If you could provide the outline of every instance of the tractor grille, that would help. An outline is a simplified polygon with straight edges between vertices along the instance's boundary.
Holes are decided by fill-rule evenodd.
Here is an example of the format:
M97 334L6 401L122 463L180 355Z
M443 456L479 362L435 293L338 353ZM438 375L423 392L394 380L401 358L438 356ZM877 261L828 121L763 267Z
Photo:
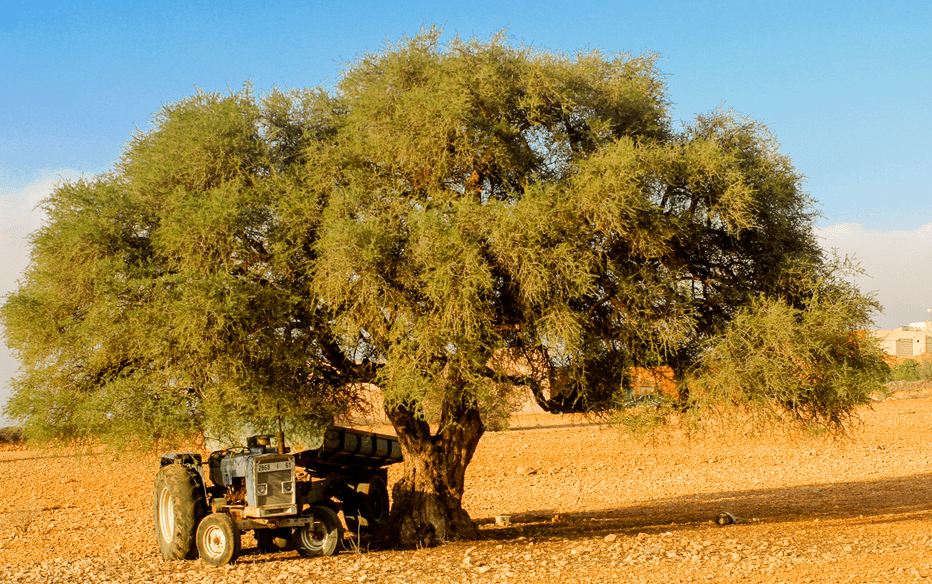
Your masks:
M255 460L255 506L261 508L292 505L295 501L295 486L294 463L293 459L289 457L271 459L263 458Z

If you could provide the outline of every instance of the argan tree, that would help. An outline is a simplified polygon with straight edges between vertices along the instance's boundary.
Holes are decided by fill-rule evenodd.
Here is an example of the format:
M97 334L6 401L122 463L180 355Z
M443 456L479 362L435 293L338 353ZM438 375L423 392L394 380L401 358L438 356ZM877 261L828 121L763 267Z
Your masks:
M624 392L629 367L669 365L685 380L728 328L758 298L779 298L788 307L803 308L814 294L793 275L824 273L824 261L812 233L813 210L796 171L761 124L720 111L677 129L672 125L662 76L652 55L563 54L509 44L503 37L443 42L433 29L361 57L348 67L333 92L274 93L258 100L247 90L227 97L202 94L162 109L151 130L134 137L111 175L60 187L45 204L50 220L34 239L33 262L21 288L1 311L7 339L26 364L6 412L33 428L67 436L125 429L158 437L197 431L230 435L245 422L260 427L279 414L295 429L321 423L349 404L361 382L377 383L405 455L403 478L394 486L391 528L395 541L408 546L476 536L476 528L462 506L465 471L495 407L518 387L527 387L547 411L598 411L613 407ZM796 405L820 399L818 422L851 410L861 399L825 400L809 387L788 389ZM700 394L724 400L746 396L706 386ZM834 391L860 378L850 376L827 389Z

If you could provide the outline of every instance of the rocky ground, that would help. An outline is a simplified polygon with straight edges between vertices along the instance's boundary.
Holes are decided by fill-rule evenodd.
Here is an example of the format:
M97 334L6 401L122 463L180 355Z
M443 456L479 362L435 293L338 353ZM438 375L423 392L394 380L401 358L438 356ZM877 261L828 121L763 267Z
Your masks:
M465 506L481 528L481 540L406 551L360 549L328 558L301 558L294 552L258 556L249 548L235 565L212 569L201 561L163 562L156 553L151 516L152 479L158 464L154 456L77 455L64 451L9 449L0 454L0 582L164 583L395 582L750 582L757 583L802 582L875 583L932 581L932 399L926 386L900 385L892 397L860 412L862 424L845 440L783 434L749 437L733 432L682 440L671 435L649 445L579 418L523 416L508 431L487 433L469 470ZM714 518L727 511L738 521L721 527ZM511 526L495 526L497 515L510 515Z

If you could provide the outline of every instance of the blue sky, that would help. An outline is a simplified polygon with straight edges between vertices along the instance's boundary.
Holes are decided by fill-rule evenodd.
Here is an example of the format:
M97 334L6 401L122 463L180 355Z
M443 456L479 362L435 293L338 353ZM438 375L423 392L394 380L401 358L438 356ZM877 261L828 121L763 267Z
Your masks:
M398 0L391 2L210 2L165 0L159 3L6 1L0 4L0 241L0 296L12 290L26 260L23 236L41 224L41 216L30 209L59 179L107 172L134 130L145 128L160 105L202 90L227 91L250 81L259 93L275 87L330 86L354 57L435 23L451 35L486 37L504 27L515 41L570 53L588 48L660 54L675 119L688 119L721 106L767 122L799 170L808 177L807 187L825 216L817 223L827 246L858 257L869 276L857 280L864 290L875 291L887 310L876 321L884 329L923 319L932 303L930 265L932 254L932 34L932 3L899 1L843 2L692 2L673 0L650 2L463 2L452 4ZM0 404L5 398L5 382L15 371L15 362L0 346Z

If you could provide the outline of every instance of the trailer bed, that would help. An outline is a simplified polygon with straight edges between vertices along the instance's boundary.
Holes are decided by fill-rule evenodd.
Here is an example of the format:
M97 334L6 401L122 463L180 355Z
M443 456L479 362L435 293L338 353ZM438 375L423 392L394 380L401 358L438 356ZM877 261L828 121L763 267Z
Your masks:
M389 435L348 428L333 426L325 431L322 447L294 453L296 465L307 468L324 467L339 468L356 467L379 468L402 461L401 447L396 436Z

